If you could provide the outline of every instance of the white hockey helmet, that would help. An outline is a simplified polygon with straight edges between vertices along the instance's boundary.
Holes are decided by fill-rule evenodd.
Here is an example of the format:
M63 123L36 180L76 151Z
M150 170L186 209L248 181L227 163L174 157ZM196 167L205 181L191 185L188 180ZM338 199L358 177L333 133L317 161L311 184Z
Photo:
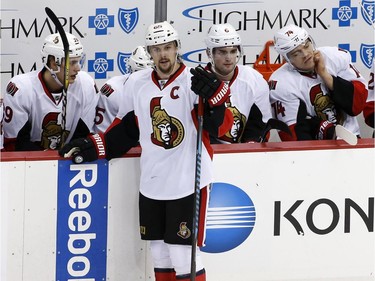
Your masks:
M304 44L307 39L310 39L314 43L312 39L309 35L306 30L302 28L292 24L284 27L277 32L274 36L274 47L277 52L281 55L289 62L290 62L287 54L299 46L299 45Z
M56 64L60 66L63 58L64 58L64 50L62 41L59 33L55 33L47 36L44 41L41 51L41 55L43 64L48 68L47 64L49 55L54 56ZM83 57L83 47L79 39L75 36L69 33L66 33L69 45L69 57Z
M127 62L128 73L129 72L130 73L144 69L151 67L153 65L147 52L144 46L137 46L133 51Z
M223 47L238 46L240 53L241 57L243 53L242 44L240 36L232 25L228 23L223 24L215 24L210 27L206 36L205 41L208 51L208 56L211 58L214 48Z
M164 22L155 23L150 25L147 30L146 35L145 46L147 47L166 43L174 41L176 41L177 48L181 47L179 36L177 32L173 27L171 24L166 21L162 21Z

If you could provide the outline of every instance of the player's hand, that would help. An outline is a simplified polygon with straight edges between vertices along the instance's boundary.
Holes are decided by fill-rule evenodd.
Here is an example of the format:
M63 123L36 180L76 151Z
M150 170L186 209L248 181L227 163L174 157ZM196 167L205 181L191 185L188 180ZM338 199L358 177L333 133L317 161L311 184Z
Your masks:
M321 119L319 125L316 135L316 139L320 140L324 140L335 139L336 136L335 131L335 124L327 120L322 121Z
M191 78L191 90L195 93L203 98L209 103L211 107L218 106L224 103L229 95L230 91L229 87L224 82L220 81L214 73L206 71L202 66L197 66L199 67L189 69L193 75Z
M66 158L73 157L73 162L77 164L85 162L89 162L97 160L99 158L105 158L106 154L105 153L105 145L103 140L103 136L100 134L94 134L96 135L91 135L86 138L81 138L75 139L68 143L63 146L59 151L59 155Z
M315 69L316 73L320 74L321 73L326 70L325 63L324 59L320 51L315 50L313 53L313 60L315 64Z
M313 58L315 65L314 69L315 71L320 77L323 81L327 88L332 91L333 89L333 79L332 75L328 72L324 58L320 51L315 50L313 54Z

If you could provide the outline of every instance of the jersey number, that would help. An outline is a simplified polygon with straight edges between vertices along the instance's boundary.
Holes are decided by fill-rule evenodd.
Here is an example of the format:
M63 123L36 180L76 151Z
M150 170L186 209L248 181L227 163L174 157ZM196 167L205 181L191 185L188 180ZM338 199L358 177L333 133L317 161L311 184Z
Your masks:
M274 111L276 117L279 114L284 117L285 115L285 108L282 103L283 102L277 101L273 103L272 102L272 107Z
M96 107L96 113L95 120L95 124L98 125L102 123L104 119L103 114L105 113L105 109L98 107Z
M13 111L11 107L7 106L6 106L4 110L4 116L5 114L4 121L8 123L11 122L13 115Z
M371 90L375 89L374 88L374 73L370 73L370 79L368 84L368 88Z

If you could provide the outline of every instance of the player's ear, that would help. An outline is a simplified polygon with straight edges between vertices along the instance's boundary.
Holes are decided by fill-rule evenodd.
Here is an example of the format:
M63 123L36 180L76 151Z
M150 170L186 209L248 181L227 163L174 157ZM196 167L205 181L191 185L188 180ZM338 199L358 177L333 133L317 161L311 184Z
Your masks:
M56 71L58 70L58 66L55 60L55 57L50 55L48 56L47 65L48 67L53 70Z
M206 54L208 58L211 58L211 53L209 49L207 47L206 51Z

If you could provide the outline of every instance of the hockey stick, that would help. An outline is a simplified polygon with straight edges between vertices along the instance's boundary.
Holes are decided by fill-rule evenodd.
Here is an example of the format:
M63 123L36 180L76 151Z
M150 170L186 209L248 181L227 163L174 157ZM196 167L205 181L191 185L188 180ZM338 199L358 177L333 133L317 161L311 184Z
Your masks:
M287 124L280 120L274 118L270 118L267 122L265 127L260 136L258 140L258 142L262 143L266 141L266 137L268 133L271 129L276 129L287 133L291 135L291 132Z
M335 128L335 133L337 138L340 139L344 140L347 143L351 145L356 145L358 141L358 139L356 135L351 132L341 125L336 125Z
M66 135L66 125L67 103L67 93L69 82L69 69L70 65L69 54L69 45L67 37L65 32L60 22L57 17L51 9L45 6L45 11L48 16L54 24L57 30L61 37L63 45L65 66L64 69L64 79L62 95L62 117L61 124L62 130L60 147L64 146Z
M196 157L195 178L194 200L193 207L193 217L192 240L191 263L190 278L191 281L196 281L196 254L197 240L199 220L200 204L200 187L201 165L202 143L203 120L204 102L200 96L198 104L198 112L197 117L198 121L197 134Z

